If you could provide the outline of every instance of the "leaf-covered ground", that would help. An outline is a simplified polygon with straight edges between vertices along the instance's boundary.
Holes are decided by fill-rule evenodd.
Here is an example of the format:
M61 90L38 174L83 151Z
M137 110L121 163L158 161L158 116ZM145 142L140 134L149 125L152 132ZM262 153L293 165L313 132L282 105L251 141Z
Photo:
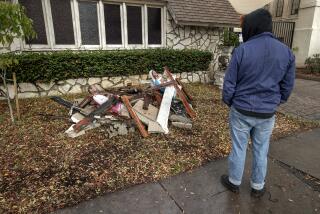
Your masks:
M68 111L46 98L20 100L23 119L13 126L10 122L5 101L0 101L0 213L47 213L56 209L72 205L104 193L115 191L137 184L159 180L199 166L209 161L225 157L231 149L228 127L228 108L220 102L220 91L213 86L194 84L187 87L195 99L194 107L198 115L194 122L194 127L192 131L187 131L171 128L169 135L153 135L145 140L137 133L124 137L106 138L103 128L94 130L76 139L67 138L63 133L70 125L67 120L47 120L37 114L44 113L66 116ZM275 139L317 126L316 124L287 117L277 113L277 121L273 137Z

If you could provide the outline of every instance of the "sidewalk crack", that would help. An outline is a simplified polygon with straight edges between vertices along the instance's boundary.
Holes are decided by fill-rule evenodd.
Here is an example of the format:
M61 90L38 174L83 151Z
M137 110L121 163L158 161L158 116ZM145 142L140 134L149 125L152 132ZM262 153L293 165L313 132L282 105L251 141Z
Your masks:
M214 197L220 194L228 191L229 190L225 190L218 192L210 196L213 197Z
M165 187L161 182L158 182L158 183L167 194L176 205L182 213L186 213L185 212L182 207L182 206L179 205L179 204L174 198L168 191Z
M315 191L320 192L320 179L316 177L315 177L308 173L296 168L295 167L285 163L285 162L282 161L272 157L273 156L268 155L269 159L278 165L286 170L300 180L300 181L309 186Z

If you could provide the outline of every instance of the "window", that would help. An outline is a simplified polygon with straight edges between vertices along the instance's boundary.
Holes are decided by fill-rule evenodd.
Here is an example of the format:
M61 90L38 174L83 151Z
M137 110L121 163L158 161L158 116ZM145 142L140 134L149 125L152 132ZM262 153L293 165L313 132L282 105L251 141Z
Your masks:
M26 42L28 44L32 44L31 49L41 49L45 50L52 49L102 49L125 48L137 48L160 47L164 45L165 37L165 27L166 11L163 3L161 2L150 0L150 3L126 3L119 0L35 0L19 0L19 3L26 7L27 14L33 21L35 30L37 34L37 38ZM25 44L24 48L30 48Z
M276 17L282 17L283 11L284 1L282 0L278 0L276 6Z
M104 13L105 25L106 43L109 44L122 44L122 36L121 17L121 12L120 5L108 4L104 4Z
M33 20L33 26L35 31L37 35L37 38L36 38L26 42L29 44L40 44L44 45L48 44L47 39L45 23L44 17L43 13L42 2L41 0L19 0L19 3L25 7L27 16Z
M155 44L161 44L162 33L161 26L161 8L154 8L148 7L148 44L154 45Z
M292 0L291 9L291 15L293 15L298 14L299 10L300 2L300 0Z
M55 44L62 45L64 44L67 45L75 44L73 25L72 18L71 5L70 1L62 0L55 0L53 1L51 0L51 7L52 19L54 31L55 40Z
M80 1L79 4L79 13L80 21L81 37L82 45L99 45L99 31L98 24L97 7L97 3L93 2L86 2Z
M127 6L127 24L128 40L128 44L141 44L143 43L142 38L142 7L136 6Z

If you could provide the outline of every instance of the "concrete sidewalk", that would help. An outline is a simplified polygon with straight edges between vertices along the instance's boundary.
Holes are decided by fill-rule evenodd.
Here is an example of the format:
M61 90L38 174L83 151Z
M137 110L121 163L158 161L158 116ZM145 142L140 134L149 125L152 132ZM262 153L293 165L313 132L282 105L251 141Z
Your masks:
M311 120L315 120L320 121L320 82L316 81L307 80L301 79L296 79L294 90L289 99L288 102L280 106L278 110L283 113L295 116L299 116L305 119Z
M189 172L155 183L139 185L122 191L96 198L90 201L84 202L76 206L60 210L55 213L60 214L109 213L115 213L119 214L126 213L195 213L199 214L212 213L269 213L288 213L292 214L297 213L320 213L320 192L315 191L309 186L299 179L287 169L280 166L277 161L269 158L268 173L266 185L268 191L263 198L259 199L251 198L249 182L250 177L251 155L249 150L247 160L244 178L239 195L236 195L226 190L220 183L220 176L227 172L227 159L211 162L204 166ZM320 155L313 151L315 148L319 148L320 140L320 128L312 131L293 137L280 140L271 144L270 156L287 164L293 164L303 171L306 166L307 171L317 176L320 170L319 167ZM299 153L307 154L293 161L289 158ZM301 146L296 145L304 145L302 153ZM310 163L314 163L309 168ZM305 162L305 164L299 162Z

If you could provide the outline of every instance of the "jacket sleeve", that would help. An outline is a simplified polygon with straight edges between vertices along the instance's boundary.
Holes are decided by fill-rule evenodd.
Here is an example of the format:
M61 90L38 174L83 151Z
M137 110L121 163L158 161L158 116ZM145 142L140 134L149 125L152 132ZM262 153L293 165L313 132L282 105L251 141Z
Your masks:
M235 49L232 55L231 60L227 69L224 80L223 87L222 98L224 103L226 103L229 107L232 105L232 101L235 91L237 82L237 78L239 66L238 60L239 58L239 48Z
M295 58L291 51L290 52L290 58L288 66L287 71L280 83L280 87L281 99L280 103L285 103L288 99L292 91L294 86L295 76Z

